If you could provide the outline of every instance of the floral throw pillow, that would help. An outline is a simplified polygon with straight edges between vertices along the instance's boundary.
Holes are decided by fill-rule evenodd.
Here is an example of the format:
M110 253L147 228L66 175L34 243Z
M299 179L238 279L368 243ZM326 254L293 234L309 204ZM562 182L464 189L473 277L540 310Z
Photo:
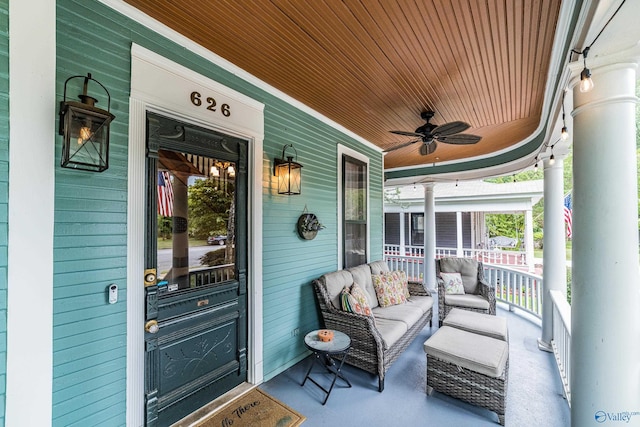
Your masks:
M378 301L381 307L386 307L406 303L407 299L404 292L402 282L400 275L395 272L386 272L376 275L372 275L372 278L374 287Z
M453 295L458 294L465 294L462 279L460 273L447 273L441 272L440 275L444 282L445 294Z
M358 284L354 282L350 289L346 287L342 290L340 300L341 298L341 304L343 311L371 316L373 316L369 305L368 304L366 295L363 290Z
M405 298L408 300L411 296L409 292L408 285L408 281L405 270L400 270L392 272L392 274L397 274L400 281Z

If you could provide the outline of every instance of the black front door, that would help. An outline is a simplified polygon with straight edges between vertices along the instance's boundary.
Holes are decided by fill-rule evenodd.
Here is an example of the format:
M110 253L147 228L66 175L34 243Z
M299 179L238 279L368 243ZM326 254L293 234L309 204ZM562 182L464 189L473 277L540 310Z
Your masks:
M201 407L246 380L247 356L247 141L157 115L147 113L147 168L146 269L144 278L146 293L145 326L145 378L146 422L147 426L167 426Z

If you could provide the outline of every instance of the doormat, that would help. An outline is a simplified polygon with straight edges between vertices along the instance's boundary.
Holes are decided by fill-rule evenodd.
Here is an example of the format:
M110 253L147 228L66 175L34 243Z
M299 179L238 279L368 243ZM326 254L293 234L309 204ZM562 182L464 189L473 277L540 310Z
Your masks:
M306 418L274 398L255 387L254 389L242 396L226 405L224 408L197 424L197 427L295 427L301 425Z

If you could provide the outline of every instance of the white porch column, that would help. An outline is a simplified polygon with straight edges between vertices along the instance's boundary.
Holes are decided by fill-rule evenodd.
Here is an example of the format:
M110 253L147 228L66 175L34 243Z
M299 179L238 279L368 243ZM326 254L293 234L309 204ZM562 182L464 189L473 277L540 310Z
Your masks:
M436 248L435 205L434 190L435 183L424 184L425 191L424 214L424 264L424 283L429 290L436 290L435 264Z
M525 250L526 262L528 267L528 271L531 272L535 271L534 254L533 224L533 214L532 209L530 206L525 212L525 225L524 236Z
M636 143L635 110L637 99L635 95L637 60L638 52L633 52L633 57L599 58L601 66L590 65L595 86L591 92L581 94L576 84L573 89L574 142L573 155L574 184L573 191L573 249L571 375L572 406L571 411L572 426L596 426L595 416L608 416L628 412L640 412L640 279L638 249ZM623 425L640 426L640 415L636 415Z
M457 213L456 211L456 228L457 244L456 249L457 247L457 257L462 257L464 256L463 247L463 242L462 219L462 212L458 211Z
M552 320L553 307L550 294L551 289L563 292L566 296L566 265L565 234L563 212L563 160L557 158L553 165L549 164L549 159L544 159L544 213L543 262L543 299L542 322L542 335L538 342L540 349L551 351L551 341L553 337Z
M55 165L59 160L56 141L57 108L56 91L56 2L51 0L9 1L9 142L9 175L7 296L6 399L5 426L48 426L52 425L53 353L53 264Z
M406 246L405 237L405 212L400 212L399 215L400 238L399 243L400 254L401 256L405 256L406 255L406 251L405 244Z

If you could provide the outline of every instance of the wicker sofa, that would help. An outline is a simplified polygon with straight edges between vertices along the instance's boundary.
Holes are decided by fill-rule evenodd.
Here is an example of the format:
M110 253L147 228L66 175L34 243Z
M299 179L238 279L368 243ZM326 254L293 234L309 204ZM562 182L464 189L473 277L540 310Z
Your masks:
M372 275L390 271L383 260L347 269L328 273L313 281L314 288L325 328L345 332L351 339L351 349L346 359L346 363L377 375L379 380L378 391L383 392L385 373L394 362L427 324L431 325L432 317L433 299L429 292L425 290L422 284L409 282L409 292L411 296L405 304L395 305L383 308L379 306L372 281ZM342 311L340 301L340 294L343 288L351 286L355 281L367 292L367 299L374 317Z

